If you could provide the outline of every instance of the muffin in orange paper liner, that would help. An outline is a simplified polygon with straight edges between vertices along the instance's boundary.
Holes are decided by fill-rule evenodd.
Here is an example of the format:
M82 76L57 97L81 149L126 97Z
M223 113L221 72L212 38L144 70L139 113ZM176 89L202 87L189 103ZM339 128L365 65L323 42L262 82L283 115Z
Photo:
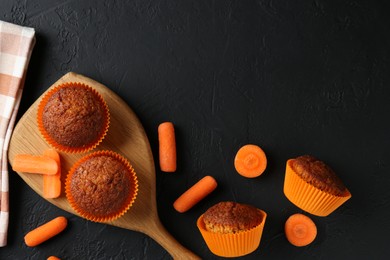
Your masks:
M81 216L89 220L96 222L105 222L115 220L124 214L133 204L137 196L138 190L138 182L135 171L126 158L112 151L98 151L83 157L73 165L68 174L66 179L65 190L67 199L74 210Z
M218 256L225 257L237 257L249 254L256 250L259 246L263 231L267 214L263 211L252 206L233 202L220 202L209 209L197 219L197 226L206 244L212 253Z
M56 86L47 92L42 98L38 106L37 121L38 127L41 134L48 144L60 151L70 153L81 153L89 151L95 148L104 138L108 130L110 122L109 108L100 93L90 86L80 83L72 82L66 83Z
M350 198L351 198L351 194L340 179L330 167L323 162L309 155L305 155L287 161L284 184L284 194L291 202L301 209L316 216L327 216L334 211Z

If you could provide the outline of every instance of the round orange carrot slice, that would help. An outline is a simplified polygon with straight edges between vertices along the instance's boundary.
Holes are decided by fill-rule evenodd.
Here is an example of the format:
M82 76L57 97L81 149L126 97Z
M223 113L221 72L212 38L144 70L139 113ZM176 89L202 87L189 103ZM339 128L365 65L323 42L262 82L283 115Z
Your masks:
M315 224L312 219L305 215L298 213L290 216L287 220L285 224L285 234L287 239L291 244L295 246L300 247L308 245L314 241L316 237L317 233L317 228Z
M265 171L267 164L267 159L265 154L263 150L259 146L251 144L248 144L241 147L238 151L235 157L234 164L236 171L241 175L248 178L254 178L259 176Z

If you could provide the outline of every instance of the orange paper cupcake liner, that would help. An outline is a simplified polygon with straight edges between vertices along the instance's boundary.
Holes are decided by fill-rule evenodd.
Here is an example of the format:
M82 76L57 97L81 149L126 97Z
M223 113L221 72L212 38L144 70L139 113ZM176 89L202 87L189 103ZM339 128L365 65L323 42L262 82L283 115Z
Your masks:
M297 175L291 167L288 159L286 169L284 184L284 193L287 198L295 205L301 209L311 214L322 217L327 216L334 211L351 197L350 191L346 196L336 196L321 190L303 180L299 175Z
M197 226L200 231L203 238L210 251L214 254L218 256L225 257L237 257L246 255L251 253L259 247L267 215L264 211L260 210L263 216L262 222L257 226L249 230L243 231L237 233L231 234L225 234L212 232L207 230L204 223L203 218L203 214L198 218L197 222Z
M42 136L47 143L52 147L57 150L67 153L84 153L92 150L98 146L102 142L108 131L110 123L110 115L108 106L102 96L98 91L91 87L82 83L76 82L68 82L63 84L56 86L47 92L42 98L38 106L37 119L38 128ZM44 109L50 97L61 88L65 88L67 87L75 87L84 88L90 90L98 99L104 108L105 112L105 120L103 124L102 131L98 136L98 138L85 145L81 147L72 147L63 145L56 142L48 133L43 125L42 118Z
M73 209L82 217L86 219L90 220L94 222L107 222L112 221L120 217L126 213L131 207L134 203L138 194L138 180L135 172L132 166L128 160L122 156L112 151L105 150L103 151L97 151L83 157L74 164L69 171L66 178L65 187L65 191L67 199ZM128 198L121 209L114 213L107 215L103 217L96 216L79 208L77 204L74 199L70 190L70 184L72 176L77 168L83 163L91 158L104 155L112 157L121 162L130 171L131 190L130 195L129 193Z

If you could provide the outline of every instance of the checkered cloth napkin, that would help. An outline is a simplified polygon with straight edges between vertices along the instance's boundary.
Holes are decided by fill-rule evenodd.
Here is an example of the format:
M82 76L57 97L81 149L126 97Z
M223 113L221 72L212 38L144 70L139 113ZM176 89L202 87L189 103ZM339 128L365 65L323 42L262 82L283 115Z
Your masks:
M7 242L7 237L9 218L9 199L8 164L7 155L9 142L14 125L21 98L28 64L30 59L31 53L35 43L35 32L33 28L24 27L6 22L0 21L0 162L1 166L0 183L0 202L1 206L0 219L0 247L6 246Z

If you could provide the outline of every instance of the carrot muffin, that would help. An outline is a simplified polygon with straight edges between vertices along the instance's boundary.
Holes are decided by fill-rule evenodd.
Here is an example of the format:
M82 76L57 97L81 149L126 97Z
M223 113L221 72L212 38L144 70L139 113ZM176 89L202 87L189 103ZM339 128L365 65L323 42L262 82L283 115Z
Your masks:
M327 216L352 196L341 180L336 174L328 165L312 156L308 155L304 155L287 161L284 188L284 192L287 198L294 204L303 210L318 216Z
M134 202L138 189L138 182L134 170L128 161L123 157L118 154L111 151L98 151L82 158L74 165L67 176L66 185L66 196L73 209L83 217L90 220L98 222L104 222L113 220L124 214Z
M44 96L38 107L38 127L45 140L53 147L65 152L85 152L93 148L102 141L108 129L109 123L109 116L108 107L100 94L93 88L84 84L78 83L66 83L55 87Z
M259 246L267 214L265 212L250 205L227 201L228 202L221 202L208 209L197 221L197 225L210 251L219 256L228 257L236 257L246 255L256 250Z
M263 214L256 208L249 205L246 205L233 202L221 202L208 209L203 216L203 220L205 224L206 229L212 232L225 233L236 233L241 231L248 230L255 227L261 223L263 218Z

